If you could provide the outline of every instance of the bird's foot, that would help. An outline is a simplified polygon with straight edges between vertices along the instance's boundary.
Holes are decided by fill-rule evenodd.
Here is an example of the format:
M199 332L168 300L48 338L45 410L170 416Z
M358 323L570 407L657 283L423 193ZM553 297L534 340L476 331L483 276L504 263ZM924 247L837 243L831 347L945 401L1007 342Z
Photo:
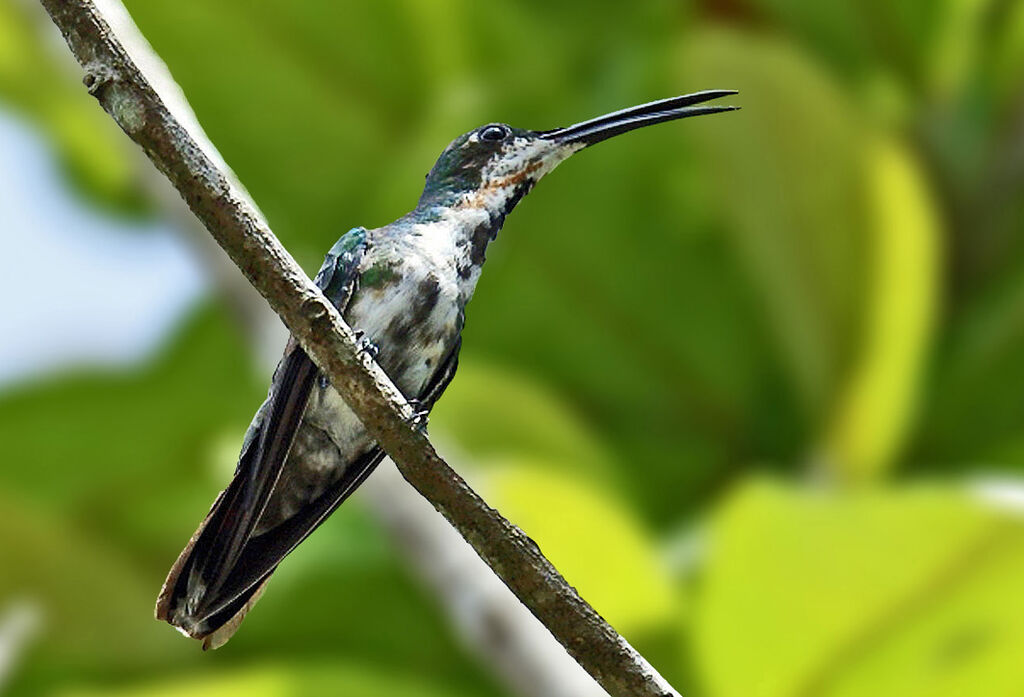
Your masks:
M371 341L366 336L364 332L360 330L355 330L357 355L361 358L369 357L372 361L376 359L379 353L379 347Z
M414 412L408 420L409 425L423 433L427 432L429 410L425 408L421 401L416 399L413 399L408 401Z

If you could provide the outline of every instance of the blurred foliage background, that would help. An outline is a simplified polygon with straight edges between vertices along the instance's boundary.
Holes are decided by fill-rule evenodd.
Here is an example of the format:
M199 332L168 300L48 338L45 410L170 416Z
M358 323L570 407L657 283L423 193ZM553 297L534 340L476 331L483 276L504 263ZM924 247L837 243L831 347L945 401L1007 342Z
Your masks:
M534 537L573 583L688 697L1019 695L1024 687L1024 272L1024 3L1007 0L739 0L561 1L379 0L373 3L128 0L130 14L179 82L207 133L262 207L281 240L310 272L344 229L385 224L411 208L432 161L451 137L489 120L547 129L639 102L705 88L739 88L742 112L644 130L575 157L534 191L504 226L469 312L460 373L435 411L430 428L498 507ZM424 696L505 694L489 667L462 648L446 617L357 495L283 565L266 595L228 647L209 655L150 618L165 571L226 479L245 426L265 390L267 370L211 282L134 361L66 360L3 385L0 400L0 688L19 695L407 694ZM142 185L148 166L86 93L53 28L27 0L0 0L0 111L48 144L72 199L141 235L161 209ZM76 307L78 273L48 274L66 246L24 263L42 288L5 292L0 317L32 313L38 329L0 338L41 351L54 339L42 329ZM35 233L15 225L14 209L48 206L28 195L0 206L0 235L10 251ZM33 309L47 289L62 299L54 312ZM147 319L145 310L112 318L128 328Z

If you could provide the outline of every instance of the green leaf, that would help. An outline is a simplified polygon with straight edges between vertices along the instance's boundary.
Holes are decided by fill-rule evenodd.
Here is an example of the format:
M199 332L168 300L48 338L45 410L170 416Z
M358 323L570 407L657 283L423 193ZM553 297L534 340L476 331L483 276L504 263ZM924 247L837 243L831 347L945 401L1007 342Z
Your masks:
M0 396L0 440L7 444L7 458L17 466L0 468L0 486L38 505L51 508L91 530L151 554L155 538L175 548L190 531L167 523L192 517L204 515L218 486L227 482L215 469L212 454L226 427L233 427L239 445L245 426L261 400L262 392L248 366L249 352L222 313L206 309L189 321L173 344L147 364L125 372L78 373L23 387Z
M881 0L836 0L825 3L806 2L801 0L753 0L750 4L760 16L779 28L794 43L798 43L834 71L852 80L869 79L884 71L890 74L910 89L920 91L943 84L941 78L951 78L965 58L972 32L965 28L974 26L966 23L971 17L969 6L979 7L988 0L904 0L900 2Z
M916 444L915 460L930 466L956 466L965 459L992 459L1019 467L1024 465L1024 453L1014 446L1015 456L1008 458L1008 444L1021 442L1021 419L1024 414L1024 363L1020 359L1024 346L1024 262L1014 259L1010 268L989 280L984 288L962 300L962 307L946 324L944 341L936 361L935 375L922 418L922 429Z
M187 646L152 620L156 589L143 571L132 564L118 547L12 498L5 493L0 499L3 521L0 527L0 548L3 552L3 572L0 576L0 609L10 600L24 599L40 609L42 628L30 649L33 662L16 679L50 680L55 667L73 667L86 672L116 671L127 663L135 669L179 662L188 656Z
M705 84L736 89L741 93L732 100L744 109L717 122L710 119L687 125L713 185L716 208L726 223L724 230L738 260L758 292L778 350L808 415L818 415L832 398L850 357L849 347L857 340L865 280L863 270L868 248L864 231L868 226L862 190L866 133L858 118L856 106L809 57L780 41L716 29L688 39L679 52L678 63L686 84Z
M1024 641L1024 604L1018 590L1024 579L1024 525L1018 517L996 512L957 489L921 485L897 490L862 490L853 494L788 488L762 481L743 488L725 504L712 521L707 566L694 601L692 640L708 694L714 697L850 696L866 694L939 695L983 694L993 697L1018 694L1024 687L1024 673L1019 668L1019 653Z
M552 462L561 470L583 476L594 476L606 479L611 475L612 467L609 453L573 409L548 388L531 377L478 359L462 361L457 376L431 416L431 431L443 438L452 437L466 453L481 462L491 457L512 454L543 458Z
M11 105L32 118L52 140L69 173L84 190L103 202L133 209L141 206L141 191L134 167L139 155L131 150L135 147L100 108L81 83L75 79L77 67L69 68L72 58L60 62L56 57L64 48L54 28L41 10L12 0L0 0L0 106Z
M1003 98L1011 100L1019 93L1021 77L1024 70L1024 4L1012 3L1004 8L1005 15L998 29L999 35L998 40L991 46L992 58L991 71L994 83Z

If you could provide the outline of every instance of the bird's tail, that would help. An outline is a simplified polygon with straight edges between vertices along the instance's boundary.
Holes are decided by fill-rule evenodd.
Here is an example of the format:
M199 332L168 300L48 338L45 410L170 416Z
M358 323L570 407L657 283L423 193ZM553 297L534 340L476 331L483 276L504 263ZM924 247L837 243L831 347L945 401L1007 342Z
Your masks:
M173 566L158 598L155 616L170 623L188 636L203 640L205 648L216 647L228 639L259 595L265 583L283 557L320 522L303 518L258 535L257 526L277 484L305 409L317 372L315 365L297 345L292 345L276 371L268 399L261 407L247 433L234 477L227 488L221 493Z
M274 568L269 569L257 582L244 589L222 607L211 609L213 598L218 589L211 588L202 575L201 570L196 568L197 554L196 546L210 522L215 519L224 499L232 493L230 487L219 495L211 508L210 513L194 534L171 568L158 596L156 607L156 618L167 622L189 637L201 640L204 650L220 647L232 636L249 610L261 596Z
M228 564L211 563L222 537L229 536L239 516L239 508L246 508L245 497L238 496L245 478L237 474L229 487L216 500L209 514L171 568L157 601L156 617L173 625L186 635L203 641L203 649L217 648L226 642L261 595L267 581L282 559L304 539L366 479L383 457L383 450L374 446L350 464L340 479L298 514L261 534L250 537Z

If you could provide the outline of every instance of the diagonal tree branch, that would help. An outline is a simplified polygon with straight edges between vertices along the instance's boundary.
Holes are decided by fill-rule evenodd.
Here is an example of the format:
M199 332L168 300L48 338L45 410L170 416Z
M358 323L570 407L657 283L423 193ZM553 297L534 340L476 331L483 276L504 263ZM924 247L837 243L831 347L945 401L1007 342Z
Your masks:
M580 597L543 555L532 540L483 501L438 455L425 434L410 426L414 410L373 360L360 357L354 333L273 235L257 209L188 114L174 113L142 72L147 62L159 61L151 54L134 60L92 0L40 0L86 72L84 83L104 108L168 178L215 239L267 301L398 466L403 476L451 523L501 579L591 676L614 697L639 696L678 697L674 689ZM112 5L107 14L124 13L123 7ZM115 18L131 24L126 15Z

